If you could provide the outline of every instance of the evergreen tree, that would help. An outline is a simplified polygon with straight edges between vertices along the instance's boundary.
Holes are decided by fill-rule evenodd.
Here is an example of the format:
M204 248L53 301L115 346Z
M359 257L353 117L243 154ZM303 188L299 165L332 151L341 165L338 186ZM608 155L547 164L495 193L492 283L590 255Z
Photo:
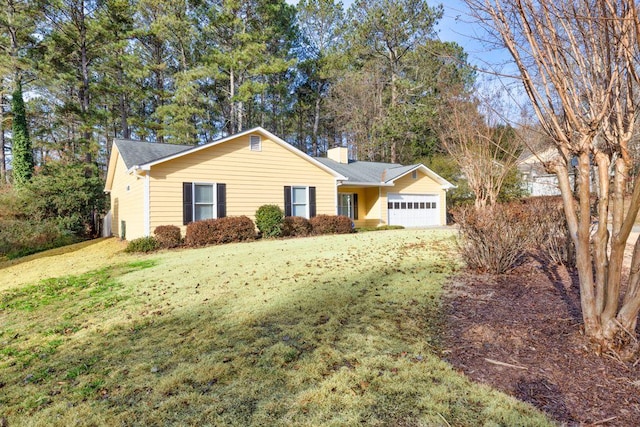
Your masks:
M34 164L33 152L28 130L24 100L23 101L22 86L18 80L15 90L12 95L12 101L13 123L12 127L13 141L13 156L12 165L13 181L16 186L22 186L29 182L33 174Z

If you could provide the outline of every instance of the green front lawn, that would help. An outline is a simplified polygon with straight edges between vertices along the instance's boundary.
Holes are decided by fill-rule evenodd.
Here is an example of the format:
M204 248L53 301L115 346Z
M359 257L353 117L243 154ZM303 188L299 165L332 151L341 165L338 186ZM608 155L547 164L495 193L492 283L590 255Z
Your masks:
M306 425L310 426L343 425L411 426L546 425L551 423L533 408L485 387L472 384L438 357L442 284L457 269L453 233L443 230L399 230L385 232L257 242L132 256L114 250L90 270L82 263L84 247L76 251L78 273L32 283L17 282L0 290L0 417L6 417L9 425ZM42 267L52 262L60 255L41 257ZM121 248L117 241L99 243L108 254L108 245ZM0 268L0 275L11 272L11 267ZM39 268L35 259L30 268Z

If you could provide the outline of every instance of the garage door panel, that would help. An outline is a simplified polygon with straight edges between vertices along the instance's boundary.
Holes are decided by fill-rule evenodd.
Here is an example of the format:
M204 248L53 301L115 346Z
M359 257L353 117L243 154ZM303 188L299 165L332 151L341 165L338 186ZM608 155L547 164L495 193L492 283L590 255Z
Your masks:
M420 227L438 225L440 224L440 215L439 196L432 194L404 194L392 193L388 195L388 217L390 225L401 225L407 227Z

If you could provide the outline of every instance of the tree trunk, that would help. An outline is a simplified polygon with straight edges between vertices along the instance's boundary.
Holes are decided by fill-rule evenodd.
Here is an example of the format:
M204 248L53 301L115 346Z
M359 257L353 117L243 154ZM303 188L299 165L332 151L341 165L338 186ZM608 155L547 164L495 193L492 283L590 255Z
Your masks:
M314 113L314 121L312 135L312 156L318 156L318 132L319 128L320 114L321 98L318 92L315 104Z
M130 131L128 123L128 112L127 97L126 93L120 91L119 98L119 104L120 126L121 130L122 138L126 139L130 139ZM124 74L122 64L119 64L118 69L117 75L119 86L120 88L124 87Z
M4 105L5 101L4 96L0 96L0 186L4 184L9 182L8 179L6 167L6 155L5 148L6 150L5 128Z

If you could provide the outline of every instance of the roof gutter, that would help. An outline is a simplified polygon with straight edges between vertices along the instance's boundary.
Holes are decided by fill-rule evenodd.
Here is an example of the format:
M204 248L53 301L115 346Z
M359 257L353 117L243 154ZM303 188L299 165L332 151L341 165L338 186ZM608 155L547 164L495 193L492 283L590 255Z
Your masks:
M393 183L377 182L367 182L347 181L343 181L338 184L339 185L357 186L368 187L393 187L394 185Z

